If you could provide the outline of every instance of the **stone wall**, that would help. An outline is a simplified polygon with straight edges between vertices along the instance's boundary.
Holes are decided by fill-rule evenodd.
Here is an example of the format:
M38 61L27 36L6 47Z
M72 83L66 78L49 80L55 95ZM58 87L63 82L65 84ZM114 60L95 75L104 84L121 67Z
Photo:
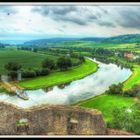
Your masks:
M104 135L108 132L107 131L106 125L100 112L96 110L89 110L77 107L66 106L56 105L58 106L48 105L44 105L27 109L25 109L19 108L10 104L4 103L0 103L0 135ZM20 125L17 123L20 119L24 119L23 118L28 120L28 123Z

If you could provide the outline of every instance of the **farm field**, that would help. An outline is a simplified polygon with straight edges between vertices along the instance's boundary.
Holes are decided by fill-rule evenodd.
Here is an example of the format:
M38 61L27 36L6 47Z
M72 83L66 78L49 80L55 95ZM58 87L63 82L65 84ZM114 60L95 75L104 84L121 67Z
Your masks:
M29 80L23 81L22 80L19 84L19 86L23 87L27 89L35 89L44 88L56 85L62 84L73 81L74 80L80 79L94 72L96 72L98 67L96 63L88 59L86 59L86 61L84 63L79 66L72 68L71 69L66 71L56 72L52 73L47 76L40 77Z
M0 50L0 74L5 74L7 73L4 67L8 62L16 62L22 65L24 67L22 68L29 69L33 69L40 68L43 60L47 58L50 58L54 60L55 62L59 56L50 55L46 53L45 54L32 52L30 51L19 50L13 49L3 49L5 50ZM79 60L75 58L72 58L72 61L73 63L77 63Z
M88 100L79 102L80 103L75 104L76 106L80 106L86 108L90 108L97 109L101 111L104 117L105 121L111 121L112 117L112 109L116 107L121 107L119 108L125 107L129 107L127 108L131 107L132 104L133 106L134 100L134 99L130 97L125 97L121 96L111 95L103 94L105 95L102 95L92 98Z
M67 41L61 42L56 44L56 42L54 45L57 47L62 48L66 48L64 49L69 48L67 49L72 48L99 48L114 49L130 49L128 50L132 49L135 49L136 45L137 47L136 43L109 43L105 42L99 43L92 41L84 41L80 40L82 41ZM53 43L51 43L52 47L53 45ZM139 48L138 49L139 51Z
M27 51L13 50L3 50L1 51L0 49L0 72L1 74L5 74L5 72L6 72L4 68L5 64L7 64L9 62L16 62L22 65L24 69L25 68L36 68L41 66L41 62L47 57L49 57L48 55L44 55L37 53Z

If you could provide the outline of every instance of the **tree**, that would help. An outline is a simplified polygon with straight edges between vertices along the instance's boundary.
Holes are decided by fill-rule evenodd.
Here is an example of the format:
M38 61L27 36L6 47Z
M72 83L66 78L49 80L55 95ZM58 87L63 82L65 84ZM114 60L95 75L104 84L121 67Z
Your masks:
M15 80L17 77L17 72L15 71L11 71L7 74L12 78L10 79Z
M133 97L139 97L140 99L140 86L139 85L135 85L129 90L124 92L125 97L126 96Z
M42 67L46 69L46 68L52 70L55 68L55 64L54 60L50 58L46 58L42 63Z
M16 71L22 68L23 67L19 64L15 62L9 62L9 63L5 65L5 68L9 71Z
M61 70L67 70L68 68L72 66L72 62L70 58L68 57L60 57L57 61L57 67Z
M120 82L118 85L114 84L110 86L108 91L107 92L107 93L112 94L122 94L123 92L123 86Z
M36 72L32 70L23 70L22 75L23 78L31 78L36 77Z
M85 62L85 60L84 56L80 55L78 57L81 62Z
M5 65L5 68L9 71L8 74L11 78L12 79L16 79L17 77L17 73L18 75L17 71L21 69L23 67L21 65L15 62L9 62L9 63Z
M126 131L133 132L136 134L140 134L140 112L133 109L133 111L131 108L131 112L127 110L129 109L125 107L123 108L115 107L112 111L112 119L109 123L108 121L108 127L111 128L118 129Z
M39 76L45 76L49 74L50 72L51 71L47 68L44 68L40 70L36 70L36 75Z

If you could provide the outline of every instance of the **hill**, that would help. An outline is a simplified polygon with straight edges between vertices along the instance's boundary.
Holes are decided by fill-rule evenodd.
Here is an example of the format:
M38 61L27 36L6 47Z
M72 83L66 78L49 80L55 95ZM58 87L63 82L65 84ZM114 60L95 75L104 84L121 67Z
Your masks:
M83 38L79 40L88 41L101 42L105 39L107 38L103 37L105 38L101 37L86 37L88 38Z
M28 41L23 44L25 46L30 46L35 47L42 46L40 47L46 46L44 47L48 46L49 43L57 43L65 41L73 41L79 39L77 38L52 38L48 39L41 39Z
M102 43L140 43L140 34L127 34L125 35L121 35L107 38L103 40L102 39Z
M86 43L87 45L87 43L94 44L91 46L102 46L102 44L112 44L110 45L115 44L113 45L117 44L132 43L140 43L140 34L125 34L127 35L122 35L110 37L93 37L77 38L57 38L43 39L33 40L25 42L22 46L31 47L42 47L40 48L46 47L44 48L57 47L62 46L62 44L66 46L73 46L74 43L76 46L80 46L78 45L80 41L81 46L82 45ZM86 46L85 44L84 46Z

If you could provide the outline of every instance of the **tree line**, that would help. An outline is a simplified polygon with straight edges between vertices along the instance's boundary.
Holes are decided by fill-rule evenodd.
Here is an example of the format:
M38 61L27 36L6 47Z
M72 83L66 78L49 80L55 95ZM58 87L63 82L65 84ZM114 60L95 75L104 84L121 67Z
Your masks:
M18 72L20 71L22 75L22 78L31 78L39 76L45 76L54 71L65 71L72 67L73 65L71 58L72 57L64 56L60 56L55 62L55 60L51 58L47 58L44 60L43 61L41 65L41 68L33 69L26 69L22 67L22 65L16 62L10 62L5 65L5 68L8 72L8 77L9 75L12 80L18 79L17 78ZM84 57L78 56L78 57L80 61L80 62L84 62L85 61Z

